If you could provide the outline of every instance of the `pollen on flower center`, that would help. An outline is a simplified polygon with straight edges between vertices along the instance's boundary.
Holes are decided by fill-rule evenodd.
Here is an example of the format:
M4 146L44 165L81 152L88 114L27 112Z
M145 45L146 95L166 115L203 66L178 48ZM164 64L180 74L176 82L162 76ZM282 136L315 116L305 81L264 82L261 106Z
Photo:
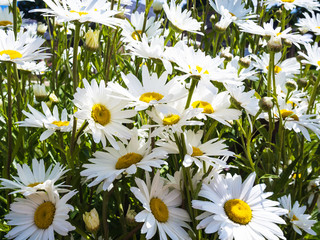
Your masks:
M282 0L282 2L285 2L292 3L296 0Z
M27 186L29 187L34 187L38 185L44 183L42 182L34 182L36 183L32 183Z
M78 13L79 15L80 16L89 14L87 13L89 12L80 11L71 10L70 13Z
M21 58L22 56L23 55L19 52L14 50L2 50L4 51L0 51L0 56L4 54L9 55L10 59L12 59Z
M203 108L203 112L202 113L212 114L214 111L211 104L207 102L203 101L196 101L192 103L192 107L195 108Z
M163 118L163 125L172 125L178 123L180 119L180 116L179 115L171 114Z
M100 104L95 104L92 108L91 116L94 120L96 122L104 126L108 124L110 121L111 116L110 112L104 105Z
M4 26L13 25L13 23L9 21L5 20L4 21L0 21L0 26Z
M274 72L277 74L282 71L282 68L278 66L274 66ZM266 69L269 70L269 66L267 66Z
M52 224L55 214L56 208L54 204L52 202L48 201L49 202L45 202L40 205L39 205L34 214L34 221L36 226L41 229L46 229Z
M167 221L169 217L169 213L168 209L166 205L163 201L158 198L152 198L150 202L150 206L152 213L156 219L157 221L162 223Z
M69 124L69 121L54 121L51 123L59 127L66 126L70 125Z
M133 32L132 35L131 35L134 40L139 40L139 38L141 35L142 31L141 30L137 30Z
M142 155L135 153L128 153L119 158L115 166L116 169L124 169L129 167L133 164L135 164L141 161L143 157Z
M164 97L163 95L155 92L148 92L143 94L142 94L139 99L141 101L148 103L153 100L159 101L160 100Z
M226 214L229 218L231 220L236 223L243 225L245 225L249 223L251 221L252 217L252 211L249 205L245 202L239 199L230 199L232 200L228 200L224 205L224 209Z
M294 214L291 220L291 221L295 221L299 220Z
M299 117L295 114L294 113L294 112L289 110L283 109L279 111L281 112L280 113L283 119L287 118L288 117L292 118L297 121L299 121Z
M203 153L199 148L192 146L193 152L191 156L193 157L198 156L202 156L203 154Z

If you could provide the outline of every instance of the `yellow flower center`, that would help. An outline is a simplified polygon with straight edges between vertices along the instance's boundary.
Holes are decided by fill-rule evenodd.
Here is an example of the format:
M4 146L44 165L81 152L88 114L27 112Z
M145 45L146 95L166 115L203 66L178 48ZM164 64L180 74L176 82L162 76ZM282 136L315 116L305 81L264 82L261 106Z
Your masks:
M0 56L4 54L9 55L10 59L12 59L21 58L22 56L23 55L19 52L14 50L2 50L4 51L0 51Z
M133 32L132 35L131 35L134 40L139 40L141 36L142 31L141 30L137 30Z
M235 13L234 15L232 12L228 12L232 15L231 16L235 17Z
M289 100L288 99L287 104L291 104L293 106L291 107L296 107L298 105L293 102Z
M285 2L292 3L296 0L282 0L282 2Z
M34 182L36 183L32 183L27 186L29 187L34 187L38 185L44 183L42 182Z
M160 100L164 97L163 95L155 92L148 92L143 94L142 94L139 99L141 101L148 103L153 100L159 101Z
M104 105L100 104L95 104L92 108L91 116L94 120L96 122L104 126L108 124L110 121L111 116L110 112Z
M13 25L13 23L9 21L3 20L5 21L0 21L0 26L4 26Z
M320 67L320 61L317 61L317 63Z
M297 178L297 174L295 172L292 176L293 179L296 179ZM301 174L298 174L298 178L301 178Z
M150 206L152 213L156 219L157 221L162 223L167 221L169 217L169 213L168 209L166 205L163 201L158 198L152 198L150 202Z
M124 169L129 167L133 164L135 164L141 161L143 157L142 155L135 153L127 153L127 154L119 158L116 164L115 168L118 169Z
M192 146L193 152L191 156L193 157L198 156L202 156L203 154L203 153L199 148Z
M36 226L41 229L46 229L52 224L55 214L56 209L54 204L52 202L48 201L41 204L36 210L34 214L34 221Z
M282 71L282 68L278 66L275 66L274 68L274 72L278 74L278 73ZM269 70L269 66L267 66L266 69Z
M54 121L51 123L59 127L66 126L70 125L69 124L69 121Z
M291 221L295 221L299 220L294 214L291 220Z
M78 13L79 15L80 16L89 14L87 13L89 12L80 11L71 10L70 13Z
M214 111L211 104L207 102L203 101L196 101L192 103L192 107L195 108L203 108L203 112L201 113L205 113L210 114L214 112Z
M201 71L202 72L203 68L197 65L196 68L196 69L200 75ZM210 73L206 70L202 73L205 74L209 74ZM190 73L193 74L191 70L191 66L189 64L188 66L190 70Z
M243 225L245 225L249 223L251 221L252 217L252 211L249 205L245 202L239 199L230 199L232 200L228 200L224 205L224 208L225 212L229 218L231 220L236 223Z
M178 123L180 119L180 116L179 115L171 114L163 118L163 125L172 125Z
M283 119L287 118L288 117L292 118L297 121L299 121L299 117L295 114L294 113L294 112L289 110L283 109L279 111L281 112L280 113Z

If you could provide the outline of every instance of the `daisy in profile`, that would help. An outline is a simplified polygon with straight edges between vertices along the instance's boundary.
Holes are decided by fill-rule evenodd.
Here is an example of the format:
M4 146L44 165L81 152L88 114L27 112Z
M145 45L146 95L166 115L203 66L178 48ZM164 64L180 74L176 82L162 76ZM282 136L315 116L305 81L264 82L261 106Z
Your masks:
M13 25L13 13L10 13L9 8L10 7L5 7L7 8L0 8L0 28L5 28Z
M293 206L292 207L291 199L291 195L289 194L288 196L284 196L278 199L278 200L283 208L288 210L288 212L286 215L292 225L293 229L299 234L302 235L302 231L300 230L303 230L309 234L314 235L316 235L316 232L310 228L318 221L314 220L310 220L311 216L308 214L304 214L306 210L306 206L304 206L300 207L298 201L295 202Z
M240 110L230 108L231 103L230 102L230 94L226 91L219 93L217 88L213 86L211 82L204 81L200 81L193 94L191 100L191 106L194 108L199 108L204 110L195 117L199 119L204 119L211 118L227 126L231 126L229 122L230 121L239 119L241 112Z
M124 21L121 27L122 29L122 33L121 33L124 37L124 41L130 43L134 41L139 41L142 36L143 25L144 21L144 14L143 12L139 13L137 10L136 12L132 13L130 17L130 23L128 19L128 21ZM147 19L144 33L148 39L150 39L156 36L159 36L162 31L160 28L161 26L161 21L155 21L155 17L151 17Z
M9 239L34 239L51 240L55 239L55 232L65 237L70 231L76 230L67 220L69 218L68 213L73 210L73 207L66 202L77 193L73 191L65 195L61 198L56 194L52 192L40 192L30 195L25 198L18 198L10 205L11 212L4 217L8 221L8 225L15 225L14 226L5 237Z
M58 131L63 132L71 132L72 128L73 116L69 121L67 110L65 109L62 110L61 117L59 115L58 107L54 105L53 111L53 115L45 102L41 102L42 110L43 108L43 113L40 112L32 107L33 106L27 105L31 113L27 112L23 110L23 114L28 117L26 119L17 123L21 127L29 127L46 128L46 130L42 133L40 137L40 141L43 141L51 136L54 132Z
M43 52L48 49L40 46L46 41L44 39L36 37L32 38L27 44L28 36L28 32L19 32L17 36L17 40L15 40L14 33L12 30L5 31L0 28L0 61L7 61L22 64L26 61L41 60L48 58L50 54Z
M279 6L283 6L285 9L290 11L298 7L306 8L306 9L310 11L319 10L320 6L320 3L316 0L267 0L263 2L265 3L263 4L267 5L267 8L269 8L275 5Z
M17 193L22 193L25 197L36 192L39 190L45 190L49 186L53 185L53 191L58 192L63 192L68 191L60 187L67 187L61 183L57 184L55 183L60 179L61 179L66 172L65 168L58 163L55 165L51 164L47 170L45 168L44 162L42 159L39 161L33 158L32 163L32 170L27 164L19 165L21 164L16 164L18 177L13 176L13 181L6 179L1 178L0 180L2 185L1 189L12 189L16 190L10 193L12 194Z
M25 62L22 64L18 64L17 67L19 69L26 72L29 72L36 75L40 75L45 73L48 69L45 62L43 61L37 62L33 61L31 62Z
M318 12L315 16L315 14L312 10L311 15L311 16L306 12L303 13L303 14L305 18L299 18L298 23L296 23L296 27L297 25L301 31L304 32L310 31L314 33L316 35L320 35L320 15Z
M151 106L170 102L175 101L184 97L187 95L187 91L184 85L173 78L168 83L168 74L165 70L159 78L158 78L156 73L149 74L147 66L143 65L142 68L142 82L136 76L131 73L127 75L122 74L122 78L128 89L123 88L123 87L116 83L109 83L108 86L113 92L122 95L130 101L128 107L135 107L135 110L139 111L144 110Z
M130 189L138 200L142 203L144 210L138 213L135 218L136 221L144 223L141 229L141 233L146 235L146 239L152 239L158 230L159 238L161 240L168 240L167 235L172 239L184 240L191 239L190 237L184 228L190 228L186 222L191 222L190 218L186 210L179 208L182 203L182 199L181 192L176 189L171 190L165 185L165 181L160 176L160 171L157 171L151 183L149 174L146 174L146 182L138 178L134 179L138 187L131 187Z
M122 124L125 123L130 123L133 121L128 119L132 117L137 113L133 110L123 110L129 102L115 97L114 97L106 87L103 79L98 86L96 80L92 80L90 85L86 79L83 79L84 89L77 88L77 92L74 95L74 104L78 107L78 111L74 114L78 119L89 122L88 123L89 132L93 135L93 140L97 143L101 142L104 147L107 145L106 138L112 146L118 150L120 149L115 138L116 137L123 139L130 139L131 133L129 129Z
M298 52L299 55L305 58L305 59L300 62L307 64L310 64L316 67L316 70L319 70L320 68L320 48L318 43L313 44L315 45L305 44L305 46L307 53L302 52Z
M69 22L72 21L77 21L82 23L89 22L93 22L102 24L111 27L119 26L122 22L122 20L114 16L121 12L107 8L108 4L106 0L91 1L85 0L43 0L48 5L49 9L35 9L29 12L41 12L46 14L46 15L58 17L59 21Z
M138 134L136 130L126 147L122 142L118 142L119 148L117 152L114 148L108 147L104 149L106 151L98 151L94 153L94 157L88 160L92 163L82 165L86 169L81 172L81 176L85 176L89 179L96 178L88 186L90 187L98 184L103 181L103 191L109 190L113 187L112 183L116 178L120 178L123 173L130 174L130 175L135 174L138 168L144 169L146 171L151 171L155 168L159 168L166 163L163 159L167 159L167 152L155 148L151 150L150 142L142 138L138 139Z
M236 174L232 177L229 173L225 176L216 173L212 180L209 184L203 182L199 195L208 200L193 200L192 203L193 208L205 211L195 218L200 221L196 229L205 229L205 233L209 234L217 232L221 240L238 239L254 240L259 239L285 239L282 231L277 224L285 224L285 222L280 216L287 213L287 210L277 207L280 204L276 201L272 201L267 198L273 194L270 192L264 193L265 184L260 184L253 186L256 177L255 173L250 174L243 183L241 176Z
M180 32L185 31L191 32L203 35L203 33L199 32L202 24L202 22L199 22L195 19L191 17L192 12L185 9L183 12L182 9L183 3L177 4L176 4L174 0L170 0L170 5L169 7L166 1L165 1L163 5L163 9L167 17L173 26L180 31Z

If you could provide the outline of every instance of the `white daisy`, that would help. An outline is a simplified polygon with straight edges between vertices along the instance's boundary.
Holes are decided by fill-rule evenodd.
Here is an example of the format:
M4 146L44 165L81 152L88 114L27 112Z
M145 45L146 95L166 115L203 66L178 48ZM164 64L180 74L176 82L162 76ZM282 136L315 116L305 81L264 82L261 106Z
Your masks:
M19 32L17 36L17 40L15 40L14 32L11 30L5 31L0 29L0 61L8 61L22 64L26 61L41 60L50 56L50 54L43 52L48 49L39 47L46 41L41 38L35 37L30 41L32 42L26 43L28 36L28 32Z
M212 118L225 125L230 126L232 125L227 121L238 120L241 114L241 111L234 109L229 108L231 104L230 101L230 96L228 92L224 92L218 93L218 89L211 84L211 82L204 82L200 81L193 94L191 100L191 106L194 108L201 108L204 110L195 117L201 119L207 119L207 117Z
M37 62L34 61L30 62L25 62L22 64L17 64L17 68L23 71L30 72L33 74L37 75L44 74L48 69L45 62L43 61Z
M209 184L203 183L199 196L208 199L207 201L199 200L193 200L192 203L193 208L205 211L195 219L201 220L196 229L204 229L207 234L218 232L219 236L221 240L228 240L233 239L240 240L244 239L249 240L278 239L278 238L285 239L282 231L276 224L285 224L285 221L278 216L287 213L287 210L276 207L280 204L276 201L272 201L266 198L273 194L270 192L264 193L266 186L265 184L260 184L253 186L256 177L256 173L251 173L243 183L240 175L235 174L233 177L229 173L225 178L223 175L215 174L214 178Z
M298 23L296 23L296 27L297 26L304 31L311 31L316 35L320 35L320 15L318 12L315 16L315 14L312 10L311 15L311 16L306 12L303 13L303 14L305 18L299 18Z
M9 11L9 7L5 7L7 8L0 8L0 28L11 26L13 25L13 13Z
M168 18L172 25L180 31L186 31L195 33L203 35L203 33L199 32L202 24L202 22L199 22L195 19L191 17L192 12L185 9L183 12L182 9L183 3L177 4L176 4L174 0L170 0L170 8L168 5L166 1L165 1L163 5L163 9L166 14L167 18Z
M24 120L16 123L21 127L29 127L46 128L47 130L42 133L40 137L40 141L43 141L51 136L54 132L58 131L63 132L68 132L72 131L73 116L69 121L68 118L67 110L63 108L61 115L61 119L59 116L58 107L54 105L53 111L53 115L45 102L40 102L43 110L43 114L28 104L28 107L31 112L31 114L23 110L22 113L28 117Z
M256 90L252 90L248 92L244 92L245 87L243 86L237 86L229 84L228 85L226 84L225 86L232 98L231 101L236 106L244 108L248 113L254 116L256 115L259 109L258 100L254 95Z
M7 233L6 238L11 239L29 239L55 240L54 232L65 237L69 231L72 231L76 229L67 220L69 211L74 208L66 202L77 193L73 191L65 195L60 200L59 196L53 193L45 192L40 192L30 195L25 198L17 198L10 206L11 212L4 217L8 221L8 225L15 225L15 227Z
M60 21L68 22L71 21L78 21L82 23L89 22L93 22L102 24L111 27L119 26L122 22L122 20L114 16L120 12L118 11L107 9L108 4L106 0L98 0L94 1L84 0L44 0L50 9L35 9L29 12L42 12L50 16L57 16Z
M162 150L155 149L151 150L151 143L142 138L138 139L137 131L131 139L126 147L122 142L118 142L120 149L116 151L114 148L108 147L104 149L106 151L98 151L93 154L94 158L90 158L89 160L92 164L84 164L83 167L87 169L81 172L81 176L85 176L89 179L96 178L88 186L90 187L98 184L103 181L103 190L110 190L113 186L112 184L115 179L121 177L122 173L126 173L131 175L136 173L138 167L147 171L151 171L155 168L159 168L166 163L163 159L167 159L167 153Z
M289 194L288 196L284 196L278 199L278 200L283 208L288 210L288 212L286 215L292 225L293 229L299 234L302 235L301 229L308 233L308 234L315 235L317 233L310 228L318 221L314 220L310 220L311 216L308 214L303 214L306 210L306 206L304 206L300 207L298 201L295 202L293 206L292 207L291 199L291 195Z
M286 10L290 10L290 11L298 7L302 7L305 8L310 11L319 10L320 6L319 2L316 0L267 0L263 2L265 3L263 4L267 5L267 8L269 8L275 5L280 6L282 6L283 5Z
M146 239L151 239L158 230L160 240L167 240L167 235L172 239L182 240L191 239L184 228L190 228L186 222L190 221L187 211L178 207L182 202L181 192L175 189L169 191L169 187L165 186L164 181L160 176L160 172L158 170L151 183L149 174L146 174L146 183L142 180L138 178L135 179L138 188L132 186L130 189L138 200L143 204L144 210L138 213L134 219L138 222L144 222L141 231L142 234L146 234Z
M150 106L171 102L186 96L187 95L187 91L184 85L177 81L174 78L167 82L168 78L168 74L165 70L159 78L158 78L156 73L149 74L147 66L143 65L142 68L142 82L136 76L131 73L127 75L121 74L124 82L128 88L128 90L124 88L118 84L109 82L108 86L114 93L120 94L127 98L130 102L128 106L133 107L138 111L147 109Z
M78 111L73 115L82 120L88 122L88 127L91 132L94 141L99 144L100 140L105 148L106 144L106 137L112 146L118 150L119 147L114 137L120 137L118 138L128 139L131 137L131 133L128 128L123 125L123 123L130 123L133 121L128 119L132 117L137 113L133 110L123 110L128 103L128 102L111 95L109 90L105 87L105 83L102 79L99 86L95 80L91 80L91 86L86 79L83 79L84 89L77 88L77 91L74 95L74 104L78 107Z
M53 191L63 192L67 191L60 187L67 187L61 183L54 185L58 180L62 178L63 174L67 172L64 167L58 163L54 165L52 163L46 171L45 167L44 162L41 158L38 162L35 158L32 161L32 171L27 164L19 165L21 164L16 164L18 177L11 177L15 180L13 181L1 178L1 183L3 187L0 189L18 189L10 193L12 194L17 193L21 193L26 196L27 196L36 192L39 190L43 190L47 189L48 185L53 184L54 188Z
M305 44L305 48L306 48L307 52L306 54L302 52L298 52L298 54L305 58L305 59L300 62L307 64L310 64L314 66L316 66L316 70L319 70L320 68L320 48L318 44L318 43L313 44L315 45Z

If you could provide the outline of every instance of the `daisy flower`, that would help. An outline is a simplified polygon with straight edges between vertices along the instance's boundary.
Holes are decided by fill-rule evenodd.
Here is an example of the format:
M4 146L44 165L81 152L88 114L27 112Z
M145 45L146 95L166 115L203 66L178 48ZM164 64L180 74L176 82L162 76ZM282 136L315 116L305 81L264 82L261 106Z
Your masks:
M298 23L296 23L296 27L297 26L303 31L311 31L316 35L320 35L320 15L318 12L315 16L315 14L312 10L311 15L311 17L307 12L303 13L303 14L305 18L299 18Z
M65 195L60 199L57 194L44 192L40 192L30 195L25 198L17 198L10 206L11 212L4 217L8 221L8 225L15 225L15 227L7 233L6 238L11 239L29 239L55 240L55 232L65 237L69 231L72 231L76 229L67 220L69 211L73 211L73 207L66 202L77 193L73 191Z
M227 90L231 96L232 97L231 102L237 106L242 108L244 109L250 114L254 116L256 115L259 109L258 100L254 95L256 90L252 90L248 92L244 92L245 87L243 86L237 86L229 84L225 84L225 86Z
M319 43L315 43L315 44L311 46L310 44L305 44L305 48L306 48L307 52L306 54L302 52L298 52L299 55L305 58L305 59L300 62L307 64L310 64L316 67L316 70L319 70L320 68L320 48L318 44Z
M29 127L46 128L47 130L42 133L40 137L40 141L43 141L51 136L54 132L58 131L63 132L68 132L72 131L72 124L73 116L69 121L68 118L67 110L63 108L60 119L57 106L54 106L53 111L53 115L45 102L40 102L43 110L43 114L28 104L28 107L31 113L27 112L23 110L22 113L28 117L24 120L16 123L21 127Z
M13 24L13 13L10 13L9 8L10 7L5 7L7 8L0 8L0 28L4 28L10 26L14 25Z
M160 177L160 173L158 170L151 183L149 174L146 174L146 183L142 180L136 177L135 181L138 187L131 187L130 189L138 200L143 204L144 210L138 213L134 219L138 222L144 222L141 231L142 234L146 234L146 239L151 239L158 230L160 240L167 240L167 235L172 239L176 239L180 240L191 239L184 228L190 228L186 222L190 222L191 221L188 214L184 209L178 208L182 202L181 191L174 189L170 191L168 187L164 184L164 180Z
M308 214L303 214L306 210L306 206L304 206L300 207L298 201L295 202L293 206L292 207L291 199L291 195L289 194L288 196L284 196L278 199L278 200L283 208L288 210L288 212L286 215L292 225L293 229L299 234L302 235L301 229L308 233L308 234L315 235L317 233L310 228L318 221L314 220L310 220L311 216Z
M89 160L92 164L84 164L83 167L87 169L81 172L81 176L85 176L89 179L95 178L96 179L87 186L92 187L103 181L103 191L110 190L113 186L112 184L115 179L121 177L122 173L126 173L131 175L136 173L138 167L147 171L152 171L152 168L159 168L166 163L163 159L167 159L167 153L164 151L156 148L152 150L150 142L142 138L138 140L138 133L134 134L126 147L122 142L118 142L118 144L120 149L118 151L110 147L105 148L104 151L98 151L93 154L94 158L90 158Z
M200 108L204 110L195 117L197 118L206 120L207 118L211 118L227 126L231 126L228 121L237 120L241 116L241 111L234 109L229 108L231 104L230 101L230 96L228 92L224 92L218 93L218 89L211 84L211 82L204 82L200 81L193 94L191 100L191 106L194 108Z
M209 184L203 183L199 195L208 201L200 200L193 200L192 203L193 208L205 211L195 219L201 220L196 229L204 229L207 234L218 232L220 240L239 239L255 240L260 239L285 239L282 231L276 224L285 224L285 221L279 216L287 213L287 210L276 207L280 204L276 201L272 201L267 198L273 194L270 192L263 192L266 187L265 183L253 186L256 177L256 173L251 173L243 183L241 176L236 174L232 177L229 173L225 176L216 174Z
M170 5L169 7L166 1L165 1L163 5L163 9L166 14L167 17L173 26L178 29L179 32L186 31L191 32L203 35L203 33L199 32L200 28L201 28L202 22L199 22L195 19L191 17L192 12L185 9L183 12L182 9L183 3L178 4L176 5L175 1L171 0Z
M116 83L109 83L108 86L114 93L120 94L127 98L130 102L128 106L131 107L135 107L135 110L139 111L147 109L150 106L171 102L186 96L187 95L187 91L184 85L177 81L174 78L167 82L168 78L168 74L165 70L159 78L158 78L156 73L149 74L147 66L143 65L142 68L142 82L136 76L131 73L127 75L121 74L124 82L128 88L128 90Z
M41 12L47 15L52 16L57 16L60 21L68 22L73 21L77 21L82 23L89 22L93 22L102 24L111 27L119 26L123 22L120 18L115 18L116 13L117 14L121 12L106 8L108 5L106 0L89 1L87 0L44 0L50 9L35 9L29 12Z
M88 127L93 137L93 139L97 144L101 141L103 146L106 147L106 138L113 147L118 150L119 147L114 137L128 139L131 137L131 133L128 128L123 125L123 123L130 123L133 121L128 119L132 117L137 113L133 110L123 110L128 103L128 102L111 95L109 90L105 87L105 83L102 79L99 86L95 80L91 80L91 86L86 79L83 79L84 89L77 88L77 91L74 95L74 104L78 107L78 111L74 115L81 120L88 122Z
M130 43L134 41L139 41L142 32L144 20L144 14L143 12L139 13L138 11L131 14L130 19L130 23L129 20L124 22L121 27L122 29L122 33L121 33L124 37L124 41ZM148 39L150 39L156 36L159 36L162 31L160 28L161 26L161 21L155 21L155 17L151 17L147 19L144 33Z
M18 177L11 177L15 180L13 181L1 178L0 180L2 185L1 189L17 189L10 194L18 193L22 193L25 197L36 192L39 190L43 190L47 189L48 184L53 184L54 188L54 191L65 192L66 190L60 187L66 187L60 183L55 185L58 180L62 178L63 174L68 171L62 166L58 163L55 165L51 164L47 170L45 168L44 162L41 158L39 162L35 159L32 160L32 171L27 164L19 165L21 164L16 164Z
M29 43L25 42L28 40L28 32L19 32L17 36L17 40L15 40L14 33L12 30L5 31L0 29L0 61L8 61L20 64L22 64L26 61L41 60L50 56L50 54L43 52L48 49L39 47L46 41L42 38L34 37Z
M310 11L319 10L320 5L318 1L316 0L267 0L263 2L265 3L263 4L267 5L267 8L269 8L275 5L279 6L283 6L285 9L290 11L298 7L302 7L305 8Z
M166 105L158 105L154 107L151 111L147 110L147 114L149 115L156 124L154 125L144 125L145 128L155 127L154 131L152 132L151 136L156 136L162 132L167 131L165 132L171 131L174 133L178 132L182 134L182 126L193 125L204 125L204 123L199 121L191 120L194 117L203 110L201 109L194 109L191 107L185 110L184 107L185 101L180 100L175 102L172 106Z
M31 72L33 74L37 75L44 74L48 69L45 62L44 61L38 62L33 61L31 62L25 62L22 64L18 64L17 67L19 69L26 72Z

